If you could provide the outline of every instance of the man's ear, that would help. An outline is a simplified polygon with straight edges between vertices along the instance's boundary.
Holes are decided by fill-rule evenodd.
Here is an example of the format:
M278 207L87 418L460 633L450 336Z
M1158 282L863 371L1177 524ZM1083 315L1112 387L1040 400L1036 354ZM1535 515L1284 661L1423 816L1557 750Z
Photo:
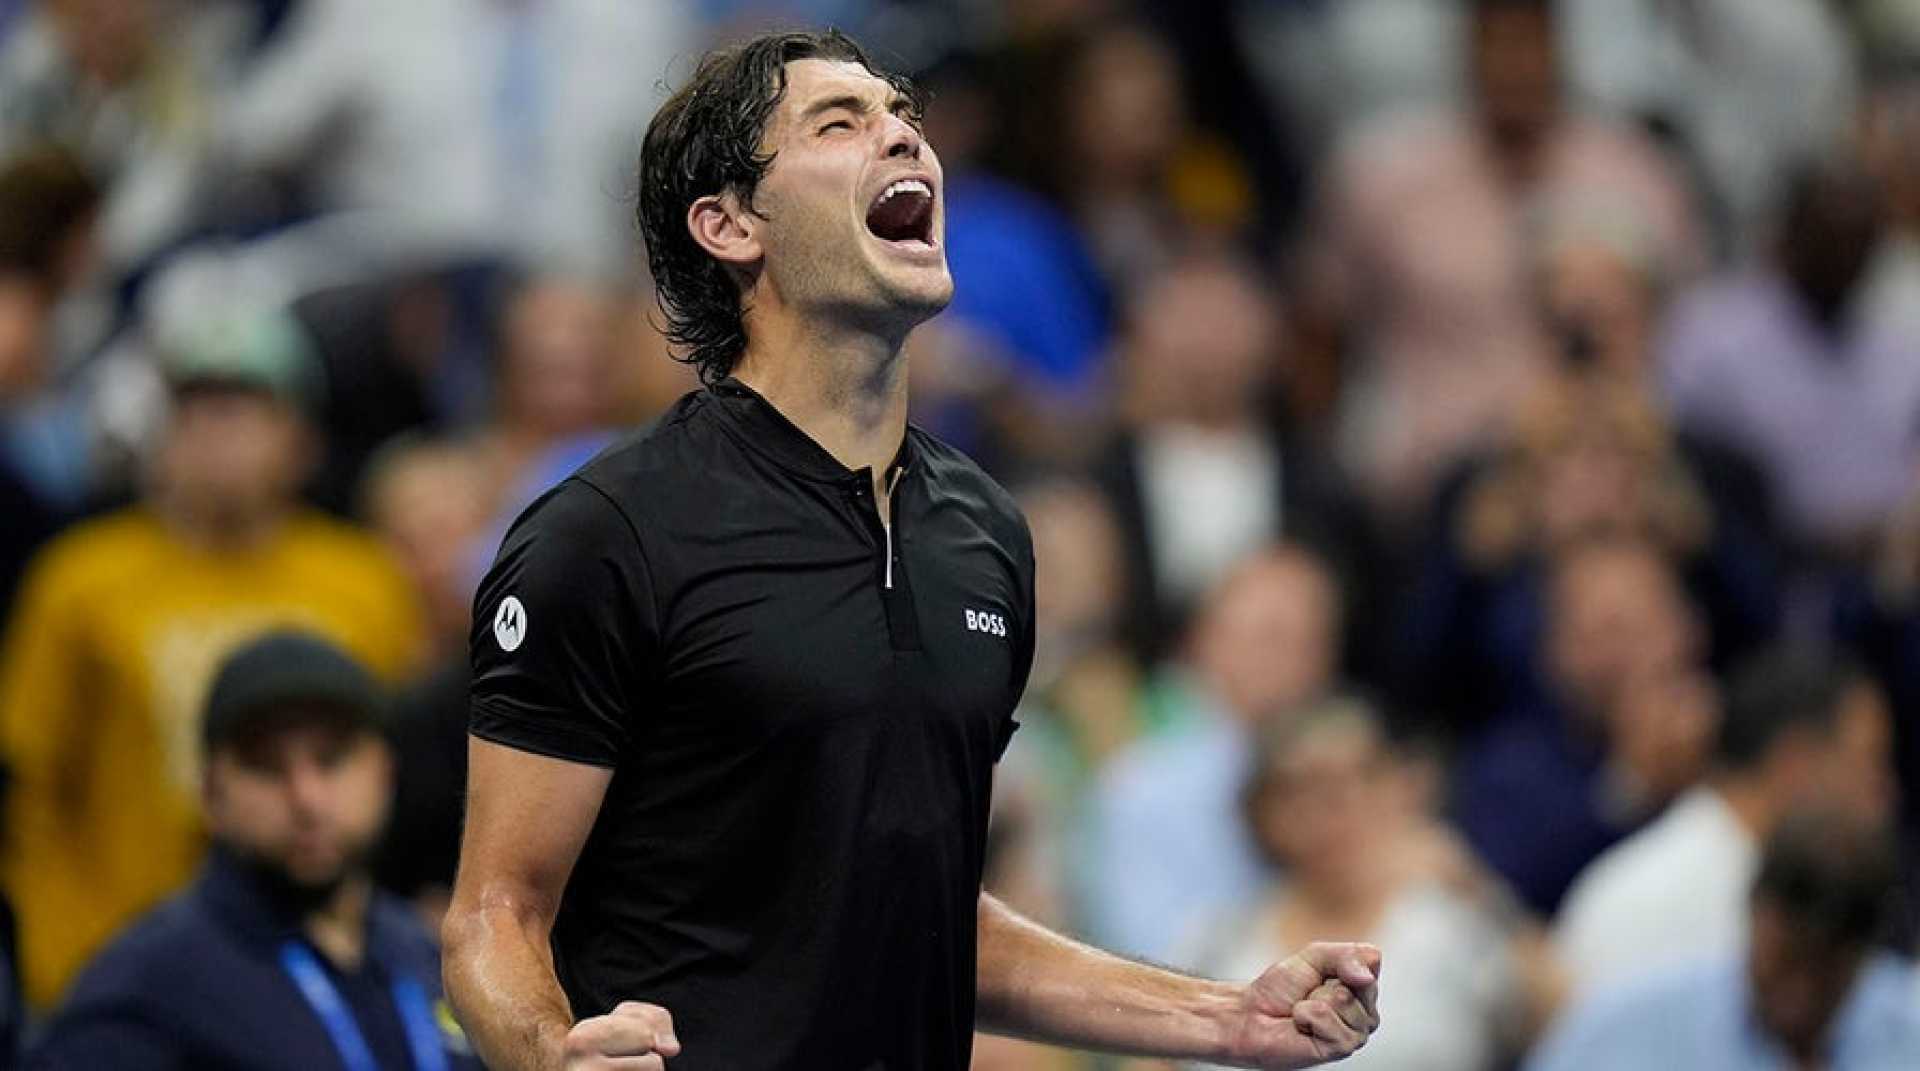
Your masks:
M688 211L687 225L695 241L710 255L730 269L748 270L756 266L765 254L758 233L759 218L746 208L734 192L728 191L721 194L704 196L693 202Z

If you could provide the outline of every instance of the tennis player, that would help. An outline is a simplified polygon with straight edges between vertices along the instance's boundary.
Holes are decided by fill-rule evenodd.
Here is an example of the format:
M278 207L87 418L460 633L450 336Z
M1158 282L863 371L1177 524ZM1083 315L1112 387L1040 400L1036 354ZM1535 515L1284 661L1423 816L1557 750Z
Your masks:
M639 215L670 336L706 382L642 435L609 450L531 506L510 531L476 599L469 808L459 875L445 931L446 986L478 1051L495 1071L594 1069L701 1071L964 1071L975 1027L1061 1045L1257 1068L1301 1068L1355 1052L1376 1027L1377 950L1357 944L1313 944L1247 984L1209 981L1127 961L1063 938L1019 916L980 889L993 769L1008 743L1033 655L1033 552L1025 522L1007 494L963 455L907 423L906 336L949 302L940 163L919 130L920 102L909 82L881 71L844 35L772 34L711 54L654 118L642 148Z

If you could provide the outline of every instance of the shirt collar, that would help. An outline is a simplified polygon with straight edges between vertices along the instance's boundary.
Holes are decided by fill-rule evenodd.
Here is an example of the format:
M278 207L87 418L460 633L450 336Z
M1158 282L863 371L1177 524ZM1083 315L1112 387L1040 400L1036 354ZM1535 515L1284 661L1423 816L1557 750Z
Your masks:
M708 389L718 409L746 446L796 475L817 481L857 485L871 480L871 471L849 469L757 392L731 376ZM912 435L906 434L888 471L911 464Z
M215 845L196 883L193 895L204 904L212 918L249 939L266 944L274 944L301 933L299 920L294 913L275 901L246 864L225 847Z
M277 902L249 867L227 848L214 845L191 893L199 900L215 923L239 933L246 941L271 949L290 939L305 937L298 915L284 905ZM382 906L381 895L376 889L368 904L365 962L392 969L388 952L400 946L400 934Z

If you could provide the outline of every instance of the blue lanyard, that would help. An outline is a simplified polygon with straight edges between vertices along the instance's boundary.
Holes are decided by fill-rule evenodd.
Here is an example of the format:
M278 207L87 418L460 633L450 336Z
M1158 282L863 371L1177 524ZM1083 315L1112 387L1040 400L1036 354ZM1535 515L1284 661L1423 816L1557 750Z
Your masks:
M381 1071L351 1011L308 946L302 940L290 939L280 946L280 962L325 1027L347 1071ZM413 979L396 974L391 986L392 995L406 1035L415 1071L448 1071L449 1065L425 991Z

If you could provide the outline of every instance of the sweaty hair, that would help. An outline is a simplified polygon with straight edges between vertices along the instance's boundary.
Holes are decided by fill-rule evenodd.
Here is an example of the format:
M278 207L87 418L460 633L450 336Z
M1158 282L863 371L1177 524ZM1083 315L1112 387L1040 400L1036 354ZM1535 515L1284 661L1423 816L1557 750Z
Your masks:
M639 170L637 217L669 339L678 359L695 367L705 383L714 384L729 375L747 346L741 292L727 270L694 240L687 226L688 210L698 198L732 191L750 211L755 190L774 160L761 146L768 123L787 90L787 64L808 59L855 63L880 78L909 101L913 119L918 119L925 101L906 77L879 70L855 41L836 30L770 33L705 55L688 83L675 92L655 114L644 139Z
M1776 743L1793 730L1806 730L1829 734L1838 720L1839 708L1849 689L1866 680L1861 670L1846 662L1808 651L1782 648L1759 656L1739 669L1731 683L1717 748L1719 763L1730 769L1751 769L1763 761Z
M1783 820L1765 845L1752 892L1753 899L1778 909L1812 939L1836 947L1860 947L1880 938L1897 885L1898 869L1888 835L1874 826L1834 813L1810 811L1794 813Z

